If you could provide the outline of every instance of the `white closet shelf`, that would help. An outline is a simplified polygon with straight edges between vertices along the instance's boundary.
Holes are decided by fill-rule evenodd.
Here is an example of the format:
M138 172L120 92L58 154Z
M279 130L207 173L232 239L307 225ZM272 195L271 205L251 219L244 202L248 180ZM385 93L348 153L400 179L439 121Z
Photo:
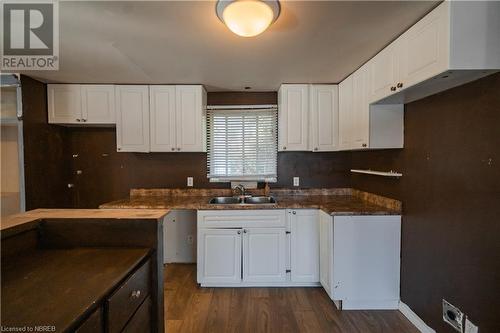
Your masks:
M351 169L350 171L353 173L357 173L375 175L387 177L402 177L402 173L395 172L391 170L392 171L387 172L381 171L368 170L356 169Z

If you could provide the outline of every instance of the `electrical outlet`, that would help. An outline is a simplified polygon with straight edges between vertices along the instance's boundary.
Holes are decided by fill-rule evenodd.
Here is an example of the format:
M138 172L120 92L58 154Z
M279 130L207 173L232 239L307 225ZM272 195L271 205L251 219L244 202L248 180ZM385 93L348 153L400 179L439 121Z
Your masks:
M293 186L294 186L298 187L300 183L300 181L299 177L293 177Z
M194 239L193 241L193 235L188 235L187 239L187 243L189 244L193 244Z
M193 187L193 177L187 177L187 186L189 187Z
M443 298L442 302L443 314L443 320L459 332L463 333L463 322L464 316L462 311L445 300Z
M466 317L464 331L464 333L478 333L479 331L478 326L474 325L469 319L470 318Z

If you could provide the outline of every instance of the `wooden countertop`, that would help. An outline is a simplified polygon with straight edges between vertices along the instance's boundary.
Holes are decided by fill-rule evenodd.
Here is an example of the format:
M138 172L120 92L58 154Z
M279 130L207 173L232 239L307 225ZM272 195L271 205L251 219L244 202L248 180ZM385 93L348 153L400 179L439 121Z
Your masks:
M13 215L1 219L0 230L2 231L25 224L27 225L40 219L49 218L102 218L125 219L159 219L169 213L169 209L151 209L147 210L141 209L108 209L104 210L100 209L36 209L27 212Z
M68 249L34 250L10 257L2 258L1 312L2 322L2 327L32 327L40 325L55 326L55 332L63 332L70 329L94 309L99 302L113 291L149 253L149 249L127 248L77 248Z

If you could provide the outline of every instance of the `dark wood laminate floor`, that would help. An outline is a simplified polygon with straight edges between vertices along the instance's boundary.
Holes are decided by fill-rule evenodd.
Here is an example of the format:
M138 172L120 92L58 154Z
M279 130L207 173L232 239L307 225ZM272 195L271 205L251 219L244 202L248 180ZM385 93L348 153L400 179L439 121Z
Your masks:
M367 333L372 332L395 333L418 333L417 329L397 310L372 311L338 311L322 288L200 288L196 282L196 265L180 264L168 264L165 270L165 316L167 333L188 332L291 332Z

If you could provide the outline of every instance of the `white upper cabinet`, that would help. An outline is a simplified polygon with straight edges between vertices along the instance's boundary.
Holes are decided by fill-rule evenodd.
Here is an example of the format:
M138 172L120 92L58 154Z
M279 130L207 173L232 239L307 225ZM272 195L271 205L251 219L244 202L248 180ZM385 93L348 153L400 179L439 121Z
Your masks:
M369 87L370 91L370 102L378 100L396 91L397 87L396 87L399 76L399 58L398 54L397 43L395 42L384 49L368 62L369 70L371 74Z
M149 114L149 87L145 85L121 85L115 86L116 108L116 120L117 150L120 152L149 152L150 147Z
M139 152L206 152L205 135L205 121L206 93L202 85L155 85L149 86L116 86L117 130L117 139L118 151Z
M370 79L368 66L363 66L352 75L353 98L352 107L352 128L350 140L351 142L351 147L355 149L364 149L369 147L369 134L370 130L369 126L370 120L370 107L368 101L369 79Z
M81 85L82 113L82 121L91 124L115 124L115 94L113 85Z
M206 92L202 85L177 85L176 90L176 150L183 152L206 152L205 118L206 98Z
M370 147L369 143L370 131L370 106L367 99L369 88L369 70L368 66L364 66L351 75L339 84L339 150L360 149L365 149Z
M339 84L339 150L347 150L352 148L352 141L353 119L353 75L350 75Z
M150 138L151 136L150 149L153 152L161 152L176 151L176 89L174 85L161 86L150 86Z
M335 151L338 147L338 89L337 85L311 85L310 92L311 127L310 127L312 150L315 151Z
M55 124L78 124L82 122L82 113L81 109L82 105L81 100L81 94L80 85L70 84L50 84L47 86L48 100L48 122Z
M500 2L494 1L471 2L465 1L444 1L432 11L410 28L397 39L379 53L367 63L371 73L369 103L375 102L384 104L407 103L468 82L500 70L500 40L497 35L500 27Z
M339 150L381 149L396 148L403 148L403 135L404 105L400 104L390 105L371 105L368 101L370 78L370 67L365 65L352 74L339 84Z
M309 85L305 84L282 84L278 93L278 117L279 121L278 151L305 151L310 150L309 143Z
M115 124L115 105L114 86L110 85L91 85L69 84L48 84L48 105L49 123L58 124L79 124L83 125L100 124Z
M406 88L428 79L436 75L445 71L449 68L449 18L447 6L439 6L425 17L410 28L403 36L397 45L399 61L398 80L396 84L396 89Z

